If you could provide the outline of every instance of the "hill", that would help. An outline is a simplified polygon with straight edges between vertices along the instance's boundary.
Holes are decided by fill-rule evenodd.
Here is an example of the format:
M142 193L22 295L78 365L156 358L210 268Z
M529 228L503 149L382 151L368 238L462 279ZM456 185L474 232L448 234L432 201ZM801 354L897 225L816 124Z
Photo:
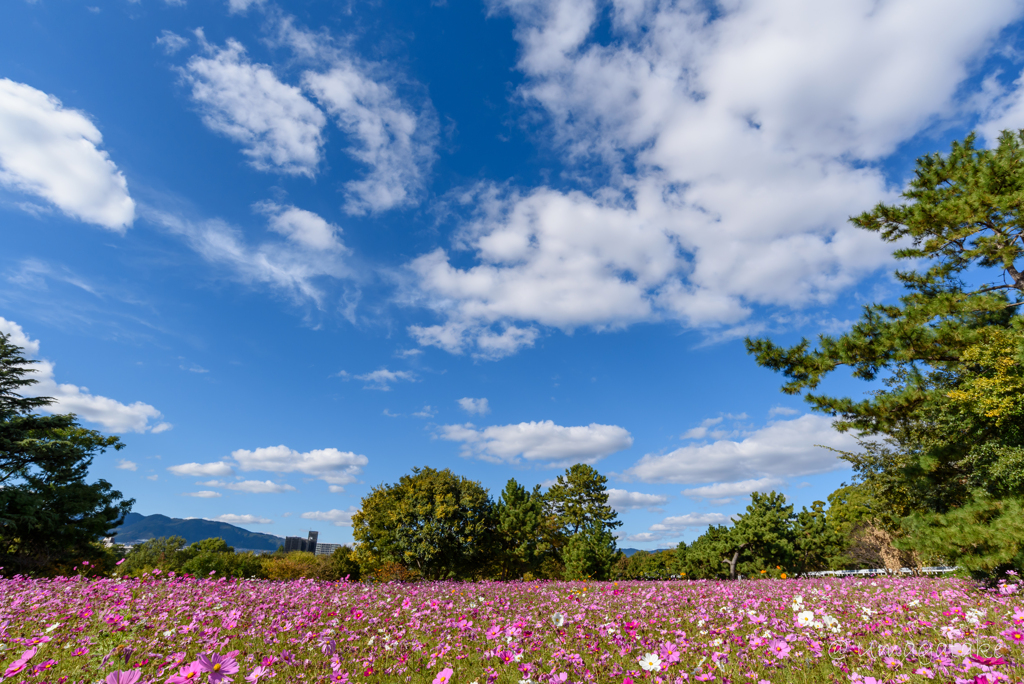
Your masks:
M244 549L272 551L284 544L284 538L264 533L252 532L230 524L202 519L178 519L158 514L146 516L130 512L126 517L123 525L115 530L114 542L122 544L137 543L151 538L175 536L183 537L187 543L191 543L214 537L223 538L227 544L238 549Z

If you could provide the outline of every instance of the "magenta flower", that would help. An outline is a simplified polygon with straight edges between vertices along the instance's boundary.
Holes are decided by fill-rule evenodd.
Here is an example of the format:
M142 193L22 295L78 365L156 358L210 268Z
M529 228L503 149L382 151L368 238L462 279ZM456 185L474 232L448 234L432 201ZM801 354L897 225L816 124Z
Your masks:
M1001 635L1005 637L1009 640L1015 643L1019 643L1024 642L1024 629L1017 628L1013 629L1009 629L1002 632Z
M111 673L104 679L104 684L136 684L140 679L143 673L138 669L133 670L127 670L123 671L119 670Z
M198 660L193 662L179 668L178 674L172 676L166 680L166 684L186 684L199 681L199 676L203 671Z
M256 684L261 677L268 676L270 671L269 668L262 666L257 666L246 678L245 676L246 681Z
M454 671L450 668L443 668L437 675L431 684L448 684Z
M31 658L35 656L37 649L34 647L23 653L21 657L9 665L4 674L5 678L11 677L23 671Z
M198 660L201 670L209 674L209 680L210 684L216 684L223 679L231 681L229 676L238 673L239 668L237 663L232 655L227 655L223 656L213 653L209 655L200 655Z
M786 641L779 639L773 639L769 644L768 650L773 655L779 658L787 658L792 649Z

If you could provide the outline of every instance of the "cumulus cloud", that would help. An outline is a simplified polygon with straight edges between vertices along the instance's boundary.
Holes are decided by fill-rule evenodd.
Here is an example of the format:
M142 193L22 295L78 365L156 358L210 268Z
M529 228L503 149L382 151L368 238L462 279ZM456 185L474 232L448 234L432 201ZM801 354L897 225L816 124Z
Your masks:
M154 43L161 46L166 54L174 54L184 48L189 44L189 40L169 30L163 30Z
M511 15L520 47L520 101L547 117L549 141L587 190L481 185L461 197L467 213L449 249L427 253L408 264L417 288L409 298L437 312L440 323L409 328L416 341L458 353L477 350L483 340L511 332L491 358L534 344L538 327L616 329L639 321L670 320L710 333L748 325L756 307L803 307L824 304L889 261L891 249L874 235L848 225L847 217L895 196L880 168L886 157L937 121L958 114L958 94L977 59L1002 29L1020 17L1024 8L1015 0L998 0L966 18L957 0L893 0L870 9L861 3L765 0L724 4L587 2L576 0L491 0L491 9ZM996 127L1012 124L1021 108L1010 98Z
M137 464L134 462L127 459L119 459L116 468L124 470L137 471Z
M713 482L731 482L741 478L751 479L788 477L826 472L847 466L834 453L816 445L822 445L845 450L855 450L857 446L853 435L836 432L832 427L830 418L808 414L795 419L775 421L746 435L742 440L719 440L711 443L687 445L666 454L647 454L622 474L624 478L650 482L692 483Z
M731 497L749 494L754 491L763 492L771 491L784 483L781 478L773 477L762 477L764 478L745 480L736 482L718 483L695 488L686 489L682 491L683 495L693 498L701 498L717 500L727 499Z
M162 417L161 412L151 405L138 401L131 404L125 404L104 396L91 394L86 387L56 382L53 362L43 359L33 366L30 375L37 383L24 389L25 396L44 396L54 398L56 402L40 410L52 413L72 413L89 422L95 423L112 432L146 432L159 433L171 428L171 423L159 422ZM17 323L0 317L0 331L8 335L13 343L23 348L29 356L39 355L40 341L31 339Z
M207 490L185 493L182 495L195 498L219 498L222 496L219 492Z
M296 488L287 484L281 484L268 480L264 481L254 480L247 480L235 482L229 482L214 480L197 483L205 486L225 488L234 491L240 491L250 493L280 493L290 491L296 491Z
M329 522L336 526L352 526L351 520L353 515L359 511L356 507L352 506L347 510L332 509L328 511L323 511L305 512L300 516L304 519Z
M417 378L415 374L407 371L391 371L385 368L353 377L368 382L364 389L372 389L384 391L391 391L391 385L398 381L410 381L415 382Z
M729 520L728 516L718 513L689 513L684 515L667 517L660 522L653 525L649 528L652 532L674 532L696 527L704 527L710 525L726 524Z
M298 244L313 250L340 251L346 250L338 237L341 232L339 227L329 223L317 214L292 206L282 206L270 201L263 201L254 205L254 209L269 216L269 228Z
M168 471L179 476L191 476L195 477L210 476L225 476L233 474L233 469L228 463L222 462L200 463L192 462L168 467Z
M457 402L461 408L469 414L484 415L488 414L490 411L489 403L487 398L473 398L463 397Z
M145 218L184 240L196 252L208 262L226 266L232 270L239 281L251 285L261 284L269 286L298 302L311 302L320 308L326 296L318 282L324 279L335 281L349 277L350 272L343 258L348 252L342 246L326 249L312 248L309 242L324 237L322 232L315 235L318 215L291 207L280 207L282 213L271 216L271 230L280 233L290 231L287 242L273 241L250 245L239 229L219 219L192 221L175 214L146 207ZM275 228L274 221L286 214Z
M369 168L369 172L364 178L347 183L348 201L345 209L354 214L376 212L415 202L421 193L435 156L434 150L437 140L437 125L432 109L426 108L418 113L400 99L389 85L372 79L353 61L336 56L332 67L326 72L305 72L302 83L332 116L353 143L346 151Z
M64 108L60 100L33 87L0 77L0 183L10 189L39 197L53 204L68 216L122 233L133 223L136 205L129 195L124 175L99 147L103 136L85 113Z
M269 66L249 62L242 44L230 38L223 49L210 45L199 30L197 34L203 46L203 54L193 56L181 72L192 89L191 98L199 106L203 121L209 128L242 144L244 153L255 169L313 177L319 163L322 134L326 119L321 110L304 97L300 89L280 81Z
M645 509L655 512L660 512L662 506L668 502L668 496L641 493L612 488L606 490L608 497L608 504L618 512L640 509Z
M260 471L285 473L296 472L306 474L328 483L332 492L343 492L343 486L355 482L368 462L367 456L350 452L343 452L335 448L318 449L305 452L300 452L283 445L250 450L241 449L233 451L231 455L241 472Z
M209 520L237 525L252 524L271 524L273 520L254 515L248 514L239 515L235 514L224 514L207 520Z
M594 463L613 453L630 447L634 440L628 431L618 426L594 424L569 427L557 425L551 420L489 427L480 430L471 424L442 426L438 438L462 443L462 456L479 458L493 463L519 463L520 459L549 466L563 466L578 463Z

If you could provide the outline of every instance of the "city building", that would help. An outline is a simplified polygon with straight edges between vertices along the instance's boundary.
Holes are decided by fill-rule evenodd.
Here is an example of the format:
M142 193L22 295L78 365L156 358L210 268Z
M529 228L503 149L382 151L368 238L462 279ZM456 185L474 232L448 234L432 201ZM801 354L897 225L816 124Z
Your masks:
M317 543L315 553L317 556L326 555L330 555L334 553L334 551L342 547L342 544L326 543Z
M310 531L306 540L299 537L286 537L284 548L285 552L299 551L316 553L317 547L318 531Z

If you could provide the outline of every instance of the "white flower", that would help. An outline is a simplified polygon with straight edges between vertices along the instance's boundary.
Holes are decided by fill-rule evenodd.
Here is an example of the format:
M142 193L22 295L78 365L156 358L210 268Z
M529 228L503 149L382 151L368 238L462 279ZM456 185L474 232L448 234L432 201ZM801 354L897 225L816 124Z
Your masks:
M949 646L950 652L958 656L966 656L970 654L971 650L969 646L964 644L958 643L954 643Z
M560 628L565 624L565 618L560 612L556 612L552 615L551 620L556 628Z
M824 624L831 632L836 633L840 632L839 620L832 616L826 615L822 619Z
M661 669L661 659L656 653L648 653L638 660L642 669L646 671L656 671Z
M797 617L798 623L801 627L805 627L812 624L814 621L814 614L811 610L806 610L799 613Z

